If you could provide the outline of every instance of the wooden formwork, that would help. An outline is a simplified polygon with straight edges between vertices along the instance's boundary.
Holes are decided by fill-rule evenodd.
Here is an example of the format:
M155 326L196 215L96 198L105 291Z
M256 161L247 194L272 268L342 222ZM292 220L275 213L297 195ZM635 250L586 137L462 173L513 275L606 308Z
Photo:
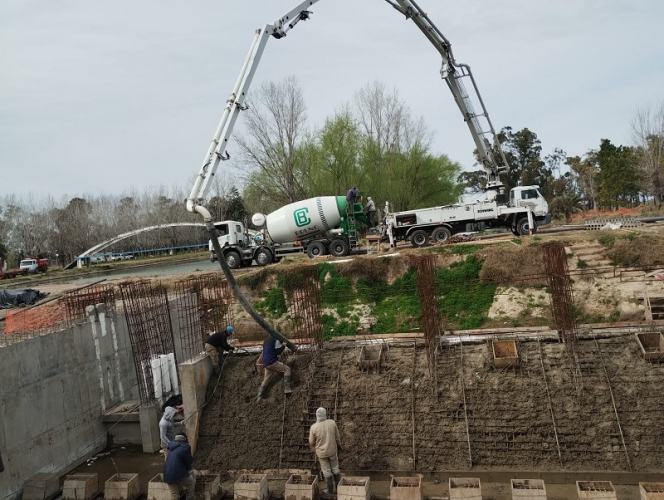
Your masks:
M371 483L369 477L357 477L343 476L337 486L337 500L371 500Z
M646 482L640 482L639 485L640 496L641 500L664 500L664 483L660 482L656 483Z
M220 478L220 474L198 474L196 477L196 484L195 488L196 500L216 500L222 496L223 492Z
M269 496L267 474L242 474L234 484L234 500L267 500Z
M494 361L494 366L497 368L509 367L518 365L519 360L516 342L511 340L509 341L502 341L494 340L492 343L492 349Z
M171 498L170 491L167 484L163 480L163 474L160 473L153 477L148 483L147 500L170 500Z
M60 490L60 485L59 476L51 473L38 473L25 481L22 498L25 500L45 500L55 495Z
M369 371L380 372L383 352L383 344L379 345L364 345L362 346L359 354L357 363L360 370L365 371Z
M650 361L659 361L664 359L664 335L659 332L648 332L644 333L637 333L636 336L640 349L645 360Z
M546 500L547 496L544 480L534 479L511 479L512 500Z
M137 473L119 473L114 475L105 482L104 495L104 500L133 500L140 495L139 476Z
M422 477L392 477L390 485L390 500L423 500Z
M291 475L286 482L284 496L286 500L315 500L318 494L318 477L314 475Z
M579 500L617 500L617 497L615 489L610 481L576 481L577 489L577 496Z
M98 473L88 474L77 473L68 475L65 478L62 496L63 500L90 500L99 493Z
M458 499L469 500L482 500L481 483L479 478L449 478L449 496L450 500Z

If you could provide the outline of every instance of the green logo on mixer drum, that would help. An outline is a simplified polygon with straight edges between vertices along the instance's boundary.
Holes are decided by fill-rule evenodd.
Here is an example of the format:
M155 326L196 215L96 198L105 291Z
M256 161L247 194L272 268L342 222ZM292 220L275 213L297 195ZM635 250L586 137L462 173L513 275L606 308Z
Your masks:
M302 227L312 222L308 215L308 208L304 207L293 212L295 223L297 227Z

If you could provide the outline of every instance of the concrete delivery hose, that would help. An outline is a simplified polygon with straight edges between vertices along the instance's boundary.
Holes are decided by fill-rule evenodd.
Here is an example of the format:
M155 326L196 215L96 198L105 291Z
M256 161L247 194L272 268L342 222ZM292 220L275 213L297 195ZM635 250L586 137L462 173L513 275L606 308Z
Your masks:
M212 221L207 221L206 225L208 233L222 270L234 293L244 308L259 325L270 335L274 337L287 346L293 352L297 351L297 346L278 332L265 321L251 305L242 292L227 263L218 240L216 230Z

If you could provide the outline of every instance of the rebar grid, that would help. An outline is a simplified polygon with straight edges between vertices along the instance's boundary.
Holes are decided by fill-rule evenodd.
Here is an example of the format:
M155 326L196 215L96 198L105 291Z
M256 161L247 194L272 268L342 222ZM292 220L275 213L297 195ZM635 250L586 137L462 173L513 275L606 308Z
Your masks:
M102 303L106 305L107 311L112 315L115 311L116 300L115 293L115 286L108 284L98 284L92 286L74 290L65 293L61 299L66 311L66 318L67 326L70 327L76 324L87 322L86 311L86 307Z
M436 350L436 338L442 331L442 325L437 283L436 282L436 256L433 254L418 257L416 260L417 278L417 283L420 306L420 311L424 333L429 373L434 373Z
M119 286L128 328L128 332L130 340L138 382L140 398L142 403L156 400L153 375L150 363L153 358L160 355L171 353L175 354L173 334L166 288L159 284L153 286L151 282L146 280L122 282Z
M564 245L557 243L550 243L543 246L544 263L551 294L551 298L553 318L556 328L563 341L568 342L573 342L576 340L577 328L575 317L571 280L570 280L566 254Z
M210 333L221 330L231 323L231 293L229 283L215 274L209 274L178 281L175 285L177 315L180 332L180 339L183 356L188 360L203 352L203 345Z
M287 285L287 291L290 292L291 310L290 314L293 327L291 338L313 345L320 346L323 340L322 303L319 272L316 266L309 266L297 271Z

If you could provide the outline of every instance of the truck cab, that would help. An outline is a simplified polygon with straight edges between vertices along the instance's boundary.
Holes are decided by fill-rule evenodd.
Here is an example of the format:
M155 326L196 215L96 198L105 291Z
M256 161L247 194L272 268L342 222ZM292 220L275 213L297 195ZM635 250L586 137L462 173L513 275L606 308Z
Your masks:
M545 216L548 214L548 204L539 190L539 186L535 185L530 186L521 186L510 189L509 202L509 207L517 208L522 207L531 206L534 215L538 217Z
M225 246L238 245L243 246L246 242L246 232L244 226L241 222L233 221L222 221L214 224L214 226L217 231L217 235L219 243L222 248ZM209 251L214 252L212 242L209 242Z

